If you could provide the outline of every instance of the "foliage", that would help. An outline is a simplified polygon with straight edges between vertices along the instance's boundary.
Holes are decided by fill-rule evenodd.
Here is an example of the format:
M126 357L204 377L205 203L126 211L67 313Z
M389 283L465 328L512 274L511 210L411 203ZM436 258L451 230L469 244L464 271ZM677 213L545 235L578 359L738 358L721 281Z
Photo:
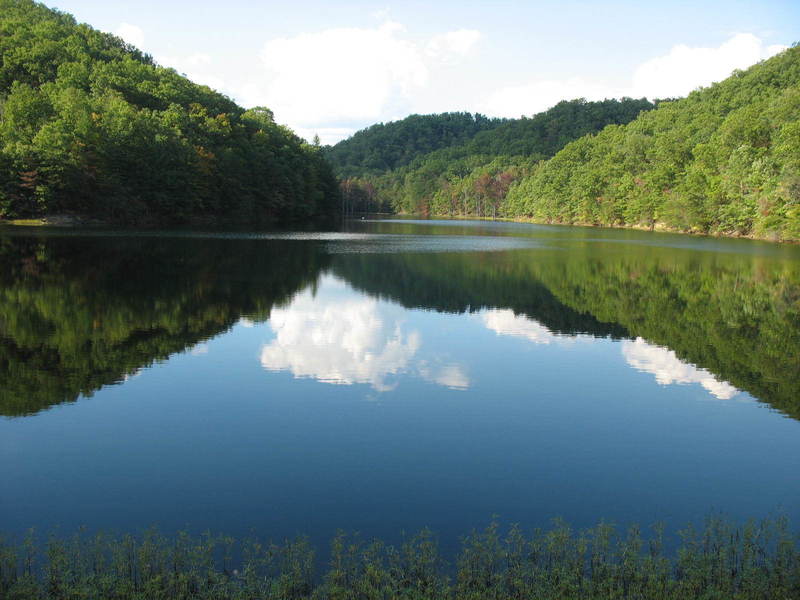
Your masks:
M659 103L656 110L645 100L623 99L592 103L581 100L560 103L550 110L528 119L508 120L471 135L467 141L428 152L428 146L420 145L415 152L416 137L409 137L405 154L414 158L403 163L378 165L358 171L350 157L347 169L368 180L374 201L402 213L519 218L549 223L626 226L782 240L800 240L800 47L796 46L721 82L692 92L687 98ZM333 147L329 153L339 169L343 168ZM358 142L367 148L370 137L364 132Z
M0 219L64 212L87 214L121 222L184 221L215 218L285 220L332 214L340 208L337 183L319 148L305 143L288 129L275 123L270 110L258 108L245 111L225 96L190 81L173 70L158 66L151 58L120 39L75 22L72 17L28 0L0 0Z
M746 600L787 600L800 595L800 548L783 518L738 526L718 517L710 517L700 532L691 527L680 533L683 541L675 554L664 552L663 528L655 525L652 535L644 540L637 525L623 532L603 521L594 528L576 532L557 519L549 530L526 533L517 525L502 533L497 523L465 536L454 568L446 564L438 551L436 538L426 529L397 547L340 533L332 542L326 569L317 577L315 551L303 537L277 544L250 540L238 543L230 537L206 535L195 537L182 533L171 539L151 530L140 536L77 535L67 540L53 536L43 544L31 534L20 544L0 539L0 597L17 600L106 598L118 600L243 599L382 600L392 598L444 600L539 598L545 600L679 600L707 599Z
M399 121L376 124L357 132L351 137L325 149L326 156L335 165L337 174L343 178L361 177L378 174L404 166L416 158L438 149L464 143L477 133L495 128L504 123L503 119L491 119L477 113L442 113L429 115L411 115Z
M340 181L340 188L342 196L343 215L350 215L363 212L384 213L391 212L391 204L380 198L374 185L369 178L364 178L352 177Z
M642 111L651 109L654 105L646 100L625 99L590 102L580 99L561 102L543 113L511 120L490 120L480 115L448 113L423 117L416 115L397 122L368 128L325 151L339 174L347 179L347 189L355 189L359 195L353 206L354 210L384 210L388 208L407 213L492 216L500 216L500 203L513 181L529 173L539 161L553 155L567 143L587 133L598 131L608 124L629 122ZM371 157L387 152L387 148L403 153L403 160L378 160ZM453 127L461 127L456 134Z
M506 216L525 217L544 222L660 227L689 232L752 236L771 239L800 240L800 179L800 47L794 47L747 70L736 72L723 82L692 92L687 98L663 104L624 126L609 126L597 135L584 137L568 145L511 189L504 204Z

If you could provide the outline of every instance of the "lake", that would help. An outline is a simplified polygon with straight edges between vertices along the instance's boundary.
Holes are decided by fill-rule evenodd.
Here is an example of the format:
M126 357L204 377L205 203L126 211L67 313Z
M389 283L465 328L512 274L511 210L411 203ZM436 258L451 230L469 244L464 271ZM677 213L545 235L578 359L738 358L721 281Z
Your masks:
M604 519L620 524L664 522L671 531L717 511L737 520L785 514L797 529L800 510L800 246L620 230L477 222L386 220L348 222L337 232L232 233L0 229L0 531L94 529L136 532L156 523L165 533L183 529L277 538L304 533L323 546L339 528L392 541L426 526L438 533L445 550L496 515L502 522L544 527L557 515L580 529Z

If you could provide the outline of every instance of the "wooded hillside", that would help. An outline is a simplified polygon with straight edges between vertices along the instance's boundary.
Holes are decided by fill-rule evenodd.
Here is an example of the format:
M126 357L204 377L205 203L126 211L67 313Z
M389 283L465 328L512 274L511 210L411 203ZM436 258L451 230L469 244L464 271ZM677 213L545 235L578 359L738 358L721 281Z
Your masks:
M414 116L397 122L366 129L326 151L337 172L344 180L342 185L347 207L351 210L378 210L428 214L496 215L500 199L504 198L512 182L530 172L539 161L550 157L569 142L589 133L596 132L609 124L628 123L644 110L652 109L655 105L645 100L626 99L589 102L581 99L561 102L549 110L529 118L502 120L466 114L455 120L452 113L422 117ZM394 147L407 159L402 161L378 160ZM443 130L443 123L447 123L449 135L427 134L429 124ZM461 127L453 133L452 127ZM390 130L394 135L387 139Z
M215 218L271 220L304 219L337 211L340 206L337 182L320 149L307 144L287 128L277 124L268 108L244 109L206 86L197 85L172 70L157 65L152 58L116 37L77 23L72 17L29 0L0 0L0 218L32 217L50 213L77 213L122 222L157 222Z
M662 226L673 230L791 240L800 240L800 47L794 47L745 71L738 71L722 82L693 92L687 98L663 104L625 126L609 126L600 133L574 141L513 187L503 202L502 214L512 217L528 217L544 222L657 227Z

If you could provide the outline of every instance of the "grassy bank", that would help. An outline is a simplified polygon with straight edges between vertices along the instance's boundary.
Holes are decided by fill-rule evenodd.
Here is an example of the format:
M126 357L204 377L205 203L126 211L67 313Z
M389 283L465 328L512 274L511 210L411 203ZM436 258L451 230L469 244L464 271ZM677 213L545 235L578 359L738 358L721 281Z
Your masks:
M681 543L676 553L664 554L663 529L656 527L644 537L637 526L623 532L606 523L582 532L556 521L549 530L526 533L517 526L503 531L496 524L465 536L457 559L450 565L439 555L435 536L425 530L397 547L340 533L332 542L325 568L318 574L316 552L303 537L275 545L208 535L194 537L184 534L169 538L152 531L142 536L77 535L70 539L55 537L39 541L32 535L17 541L0 541L0 598L7 599L268 599L513 599L744 599L787 600L800 597L800 546L783 519L736 525L719 518L709 518L701 530L690 528L679 532Z

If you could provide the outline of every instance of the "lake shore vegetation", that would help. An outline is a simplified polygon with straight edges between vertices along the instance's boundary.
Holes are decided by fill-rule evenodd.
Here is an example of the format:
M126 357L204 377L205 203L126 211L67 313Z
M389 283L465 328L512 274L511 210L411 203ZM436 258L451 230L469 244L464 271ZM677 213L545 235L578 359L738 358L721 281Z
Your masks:
M71 538L52 536L43 541L32 534L19 541L0 540L0 597L17 600L100 598L124 600L185 599L378 600L398 598L436 600L521 598L587 600L625 599L668 600L716 599L735 600L788 600L800 595L800 546L782 518L738 525L719 517L709 517L702 528L688 527L679 533L680 543L676 552L665 551L664 527L657 525L645 536L637 525L623 531L607 522L579 532L557 519L550 528L526 533L519 525L503 530L495 522L462 538L460 551L451 564L441 555L436 536L427 529L395 546L340 532L332 541L326 557L320 559L307 538L301 537L275 544L208 534L165 536L152 529L141 535L78 534Z

